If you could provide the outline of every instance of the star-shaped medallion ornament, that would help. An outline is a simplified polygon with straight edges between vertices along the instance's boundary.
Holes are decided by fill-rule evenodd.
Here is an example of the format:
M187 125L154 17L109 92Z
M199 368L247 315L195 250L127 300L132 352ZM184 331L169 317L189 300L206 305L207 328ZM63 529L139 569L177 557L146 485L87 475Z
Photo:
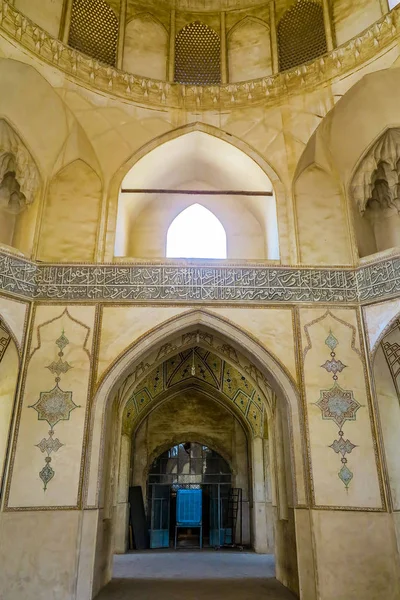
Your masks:
M79 407L72 400L72 391L62 391L57 382L55 386L52 390L45 392L41 392L38 401L32 407L38 412L38 419L47 421L52 429L60 420L69 420L71 411Z
M316 404L320 409L324 420L333 420L340 429L345 421L354 421L356 418L356 413L361 406L354 397L352 390L343 390L336 382L330 390L321 390L320 398Z

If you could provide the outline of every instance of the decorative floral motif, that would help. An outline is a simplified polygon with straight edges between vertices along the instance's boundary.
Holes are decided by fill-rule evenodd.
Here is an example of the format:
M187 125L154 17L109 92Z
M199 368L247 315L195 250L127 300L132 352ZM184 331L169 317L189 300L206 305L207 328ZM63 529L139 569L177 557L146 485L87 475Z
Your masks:
M60 379L60 375L68 372L72 367L68 362L63 359L64 354L63 351L70 342L63 331L61 335L55 342L59 349L58 356L58 360L52 362L47 368L55 375L55 386L49 391L45 391L40 393L38 401L29 407L36 410L38 414L38 420L43 420L47 422L51 428L49 432L49 438L43 438L40 443L36 445L42 453L46 453L45 461L45 465L39 473L39 476L43 482L46 491L48 483L55 477L55 472L50 464L52 460L50 455L57 452L63 445L58 438L54 438L54 428L57 423L62 420L69 420L71 412L79 407L75 404L72 398L72 392L62 390L59 385Z
M332 420L340 427L348 420L355 420L357 411L361 406L355 399L351 390L344 390L335 382L334 386L328 390L321 390L321 395L319 400L316 404L321 410L323 420Z
M326 371L335 374L333 375L337 375L338 371L340 374L345 367L346 369L346 365L345 365L339 360L338 362L335 358L330 360L326 360L326 361L321 367L326 369Z
M339 428L339 439L334 440L329 447L333 449L336 454L340 454L342 466L338 474L338 476L345 486L347 490L350 483L353 478L353 474L347 465L347 460L346 455L351 453L356 446L348 439L344 440L343 424L347 421L352 421L356 420L356 414L361 406L354 396L352 391L343 389L337 382L338 378L338 373L341 373L346 366L341 361L336 359L336 355L335 350L340 343L331 331L324 343L331 349L330 358L320 367L325 369L328 373L332 373L334 384L332 388L325 390L321 390L320 397L316 404L320 409L324 420L333 420Z

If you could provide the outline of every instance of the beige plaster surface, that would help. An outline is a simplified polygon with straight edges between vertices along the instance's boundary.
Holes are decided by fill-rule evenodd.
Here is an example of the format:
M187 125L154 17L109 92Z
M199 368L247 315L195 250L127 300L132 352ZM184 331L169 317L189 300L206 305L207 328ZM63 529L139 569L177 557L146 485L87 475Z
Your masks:
M363 308L363 312L366 325L368 346L370 351L373 350L385 328L389 325L392 320L396 318L400 312L400 300L398 299L388 301L370 305Z
M51 262L91 262L95 259L96 240L102 190L101 181L95 172L83 161L79 160L72 163L60 172L56 176L50 183L47 202L44 211L38 256L40 260ZM68 228L64 227L66 222L70 223Z
M0 315L4 322L9 327L12 334L18 343L20 348L25 334L25 321L29 304L28 302L14 300L0 295Z
M61 17L63 6L63 0L14 0L13 5L35 23L42 27L52 35L58 38L60 27Z
M292 308L252 308L248 310L244 310L237 308L213 308L208 311L229 320L231 322L253 337L275 356L290 374L295 381L297 378L295 356L295 349L293 337Z
M387 600L396 600L400 595L399 562L391 516L387 513L381 514L362 512L354 512L312 511L313 532L318 572L318 589L319 597L325 600L340 598L348 600Z
M33 512L23 513L0 513L0 559L2 567L0 571L0 587L2 600L77 600L75 593L76 577L76 553L81 515L78 511L61 511Z
M173 307L167 307L117 306L113 307L105 306L103 311L97 375L99 379L111 364L117 359L120 354L150 330L156 327L163 322L175 316L182 314L188 310L187 308Z
M268 26L263 22L250 17L241 21L232 29L228 32L227 46L229 77L229 82L234 82L243 81L272 74L271 47L270 34Z

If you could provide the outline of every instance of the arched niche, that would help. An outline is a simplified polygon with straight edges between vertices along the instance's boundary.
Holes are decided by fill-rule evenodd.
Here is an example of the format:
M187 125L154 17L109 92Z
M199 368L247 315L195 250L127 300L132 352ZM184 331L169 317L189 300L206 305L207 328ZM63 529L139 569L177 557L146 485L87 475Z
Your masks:
M26 252L29 251L35 224L34 218L37 207L32 208L40 188L40 175L35 162L21 138L5 119L0 119L0 243Z
M160 144L137 161L122 181L121 189L151 189L212 191L214 195L196 195L195 200L214 214L222 224L227 234L227 257L234 259L279 259L279 249L277 215L274 196L219 195L218 191L231 190L272 192L272 182L264 170L245 152L217 137L201 131L191 131ZM193 203L193 196L179 193L123 193L120 189L115 242L115 256L131 258L161 258L165 256L167 229L178 214Z
M396 520L397 544L400 552L400 532L398 516L400 509L400 465L398 452L400 432L400 313L388 324L375 345L372 357L373 379L373 386L378 412L385 466L387 474L386 480L390 511L393 512Z
M108 369L103 375L93 399L90 431L91 435L88 441L88 466L85 485L85 506L97 520L97 539L102 540L96 551L93 546L91 563L96 565L93 577L77 582L83 593L92 580L94 587L90 593L95 594L110 578L113 531L113 523L111 519L117 491L118 465L121 447L122 419L125 405L123 401L146 376L148 366L158 366L177 351L176 343L188 344L189 348L199 340L206 345L214 342L214 336L225 340L225 351L231 356L242 356L252 364L249 369L260 385L269 387L269 418L274 419L268 425L268 431L273 431L276 439L286 435L290 445L277 460L286 460L290 457L290 471L293 484L286 487L294 502L290 506L280 495L282 511L286 505L287 514L281 512L277 544L280 549L276 552L282 558L277 567L278 578L293 590L298 591L296 554L291 544L295 536L294 510L297 504L307 504L302 449L303 444L300 421L300 406L296 387L277 361L253 339L220 317L216 317L204 311L189 311L178 317L170 319L141 338L123 353ZM253 446L254 466L262 473L264 464L262 437L253 436ZM221 347L216 339L215 350ZM272 411L271 402L277 407ZM279 421L275 418L275 414L280 415Z
M249 17L245 17L230 30L227 35L228 55L229 82L237 82L264 77L272 74L271 44L269 28L267 24L260 19Z
M131 73L161 80L165 80L167 76L168 36L166 29L161 23L148 13L140 14L129 20L126 26L123 57L123 69Z
M20 363L18 348L5 322L0 318L0 496L2 495L7 456L9 444L12 420L14 411Z
M374 151L375 144L380 144L379 140L389 127L397 128L398 118L398 104L397 99L400 92L400 68L393 68L366 75L345 93L321 122L308 143L298 163L294 180L294 192L305 171L314 164L319 166L326 172L333 185L339 190L343 198L342 213L336 211L327 229L332 231L332 239L335 231L341 235L340 242L345 236L345 245L335 244L335 252L344 258L349 257L351 261L357 261L359 256L365 256L374 252L376 247L371 225L367 219L362 218L353 196L353 180L363 158ZM321 194L326 193L321 188Z
M389 128L372 145L360 161L352 180L350 189L353 202L354 223L355 227L358 249L360 257L400 246L400 128Z
M86 163L81 160L75 160L57 173L50 183L48 190L44 211L39 243L38 258L43 261L76 262L89 262L94 260L101 200L102 196L102 183L95 171Z
M345 209L345 202L340 182L332 171L314 162L310 165L295 179L294 188L295 206L300 260L304 264L320 264L331 265L333 261L336 264L351 264L352 258Z

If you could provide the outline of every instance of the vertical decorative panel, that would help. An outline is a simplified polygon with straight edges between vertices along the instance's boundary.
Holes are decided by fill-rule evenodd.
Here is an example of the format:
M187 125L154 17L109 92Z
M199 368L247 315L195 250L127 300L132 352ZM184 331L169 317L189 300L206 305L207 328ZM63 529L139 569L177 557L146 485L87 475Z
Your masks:
M68 507L73 508L78 506L81 493L81 480L85 433L92 364L92 349L95 307L87 306L59 307L61 306L38 306L35 313L26 369L23 382L23 396L17 423L17 434L14 443L11 471L8 483L8 509Z

